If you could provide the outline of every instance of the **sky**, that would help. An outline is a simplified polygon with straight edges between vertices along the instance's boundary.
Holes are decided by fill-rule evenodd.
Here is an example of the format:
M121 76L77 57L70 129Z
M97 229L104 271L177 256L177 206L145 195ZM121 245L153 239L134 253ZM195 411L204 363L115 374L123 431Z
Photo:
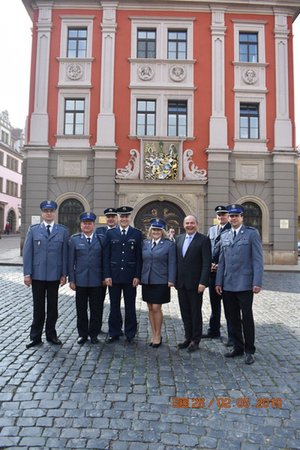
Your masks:
M30 65L31 53L31 21L21 0L0 0L0 59L1 63L0 78L0 111L7 110L9 114L10 121L13 127L18 128L25 128L25 123L28 110ZM300 14L293 25L294 43L294 63L295 97L296 145L300 145L300 40Z

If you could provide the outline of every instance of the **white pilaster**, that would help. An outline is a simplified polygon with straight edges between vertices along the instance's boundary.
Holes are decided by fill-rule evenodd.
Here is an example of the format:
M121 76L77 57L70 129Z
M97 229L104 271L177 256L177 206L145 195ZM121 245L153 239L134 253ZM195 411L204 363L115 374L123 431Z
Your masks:
M228 148L227 141L227 119L225 116L225 76L224 72L225 54L224 45L225 47L225 34L226 28L224 25L224 10L212 10L211 38L212 40L212 115L210 119L210 137L209 148L213 149L223 149Z
M102 39L101 79L100 110L97 121L97 141L96 146L102 147L105 146L115 146L115 116L113 112L114 89L114 73L115 51L116 16L116 9L119 1L109 0L111 1L105 0L100 2L103 8Z
M276 82L276 116L274 133L275 131L275 149L280 149L291 150L292 144L292 126L289 114L289 82L288 59L288 37L289 33L287 25L287 16L282 13L275 13L275 60Z
M52 11L53 1L37 1L37 4L39 11L37 26L37 53L35 79L34 106L34 110L31 116L30 127L30 133L29 144L34 145L48 145L48 119L47 106L48 92L49 70L50 47L50 43L52 23Z

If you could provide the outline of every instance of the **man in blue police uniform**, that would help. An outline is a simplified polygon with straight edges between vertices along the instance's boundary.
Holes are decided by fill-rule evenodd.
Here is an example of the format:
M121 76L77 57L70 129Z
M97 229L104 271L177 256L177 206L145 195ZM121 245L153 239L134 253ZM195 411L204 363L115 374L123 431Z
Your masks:
M217 269L220 251L220 243L221 233L222 233L231 228L231 226L228 220L228 212L225 206L221 205L215 206L215 211L217 219L217 224L209 228L208 232L208 236L211 242L212 258L211 270L209 284L209 292L211 308L211 314L207 333L202 335L202 338L206 338L213 339L220 338L221 316L221 303L222 297L216 292L215 287L216 271ZM230 323L227 312L224 307L224 309L227 325L227 330L228 338L226 346L233 346L233 341Z
M116 209L111 207L104 209L104 213L106 220L106 226L96 227L95 232L99 237L100 235L100 239L104 239L107 231L108 230L116 227L118 223L118 214ZM102 332L103 314L104 303L106 295L107 287L104 283L103 285L100 292L100 309L101 307L100 316L100 333Z
M231 352L225 353L225 357L237 357L245 354L245 363L250 364L254 363L255 344L255 331L252 307L253 301L253 294L259 293L262 285L263 269L263 258L262 243L258 232L254 227L243 226L243 216L244 210L243 206L236 204L232 204L227 207L231 229L223 233L221 237L221 250L216 278L216 290L219 295L223 295L223 299L227 309L232 327L232 331L234 342L234 346Z
M69 245L69 280L70 288L76 291L77 328L79 336L77 340L78 344L82 345L88 340L88 336L90 336L92 344L97 344L99 341L97 336L100 332L103 307L100 301L103 279L103 275L102 258L103 260L102 241L94 232L96 216L93 212L85 212L80 215L80 223L81 233L76 234L71 237ZM90 313L90 319L88 319L88 305Z
M58 287L66 283L68 252L68 232L65 226L54 223L57 205L54 201L45 200L40 205L42 220L41 224L31 225L28 230L23 249L23 260L24 280L25 286L32 286L33 304L33 320L30 332L30 342L26 345L27 349L43 343L41 338L46 316L46 327L45 329L47 341L55 345L61 345L61 341L58 339L55 326L58 318ZM45 307L47 297L47 318L45 312Z
M121 294L123 292L125 308L125 328L124 330L128 343L132 342L136 334L137 326L135 302L136 296L136 289L140 281L141 276L142 256L142 232L129 225L131 212L133 208L127 206L123 206L117 209L119 217L119 226L113 229L107 231L105 239L104 260L104 273L106 285L109 286L110 302L109 327L109 336L106 342L110 343L117 341L122 333L122 317L120 308Z

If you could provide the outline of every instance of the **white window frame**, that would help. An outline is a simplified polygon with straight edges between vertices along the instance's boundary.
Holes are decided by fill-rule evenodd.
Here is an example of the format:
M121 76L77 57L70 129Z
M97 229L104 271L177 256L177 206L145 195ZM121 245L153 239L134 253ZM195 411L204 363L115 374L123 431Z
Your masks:
M265 23L260 24L256 22L252 22L240 22L234 24L234 58L236 62L243 64L256 64L265 63ZM251 33L258 33L258 62L241 62L239 59L239 36L240 32Z
M235 130L234 134L235 146L236 151L240 145L243 147L245 142L249 146L261 146L262 144L266 144L267 137L266 136L266 98L265 94L258 94L254 92L252 93L236 93L235 98ZM246 139L240 138L240 103L254 103L259 105L259 139Z
M77 28L87 27L87 44L86 57L87 58L91 58L92 54L92 40L93 26L93 22L92 18L87 19L79 18L69 18L61 17L62 20L61 29L60 56L61 58L65 58L73 60L81 59L81 60L86 58L76 58L77 57L67 58L68 33L68 28L72 27Z
M89 137L90 112L90 93L85 90L71 89L63 89L59 91L58 107L58 111L57 132L59 138L70 139L77 139ZM64 131L65 101L67 99L82 99L85 101L84 122L84 135L65 135Z
M174 61L169 59L168 58L168 29L185 29L187 32L187 58L184 60L173 60L176 61L185 61L193 59L193 19L169 19L165 18L159 19L152 18L147 19L143 18L132 18L131 41L131 58L137 59L137 29L156 29L156 57L154 60L162 60ZM147 58L147 60L151 60L151 58Z
M160 93L151 93L143 91L136 91L132 92L131 101L130 128L130 136L139 139L151 139L152 136L138 136L136 133L136 120L137 108L136 110L137 100L141 99L146 100L156 100L156 135L152 137L170 138L177 139L177 137L169 137L167 133L168 131L168 100L182 100L187 101L187 136L178 138L182 140L193 138L194 114L194 100L193 93L185 93L179 94L174 92L174 90L166 90Z

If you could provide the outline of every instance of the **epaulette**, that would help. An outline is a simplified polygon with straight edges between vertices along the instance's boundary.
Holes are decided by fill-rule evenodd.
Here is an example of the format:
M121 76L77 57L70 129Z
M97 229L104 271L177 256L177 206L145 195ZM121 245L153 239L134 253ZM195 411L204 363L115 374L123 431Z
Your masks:
M59 225L61 227L65 228L67 231L68 229L65 225L61 224L56 224Z
M72 237L81 236L81 233L76 233L72 235L70 236Z
M30 228L34 228L35 227L40 226L40 222L39 224L34 224L30 225Z
M256 230L256 228L251 226L245 226L245 228L253 230Z

